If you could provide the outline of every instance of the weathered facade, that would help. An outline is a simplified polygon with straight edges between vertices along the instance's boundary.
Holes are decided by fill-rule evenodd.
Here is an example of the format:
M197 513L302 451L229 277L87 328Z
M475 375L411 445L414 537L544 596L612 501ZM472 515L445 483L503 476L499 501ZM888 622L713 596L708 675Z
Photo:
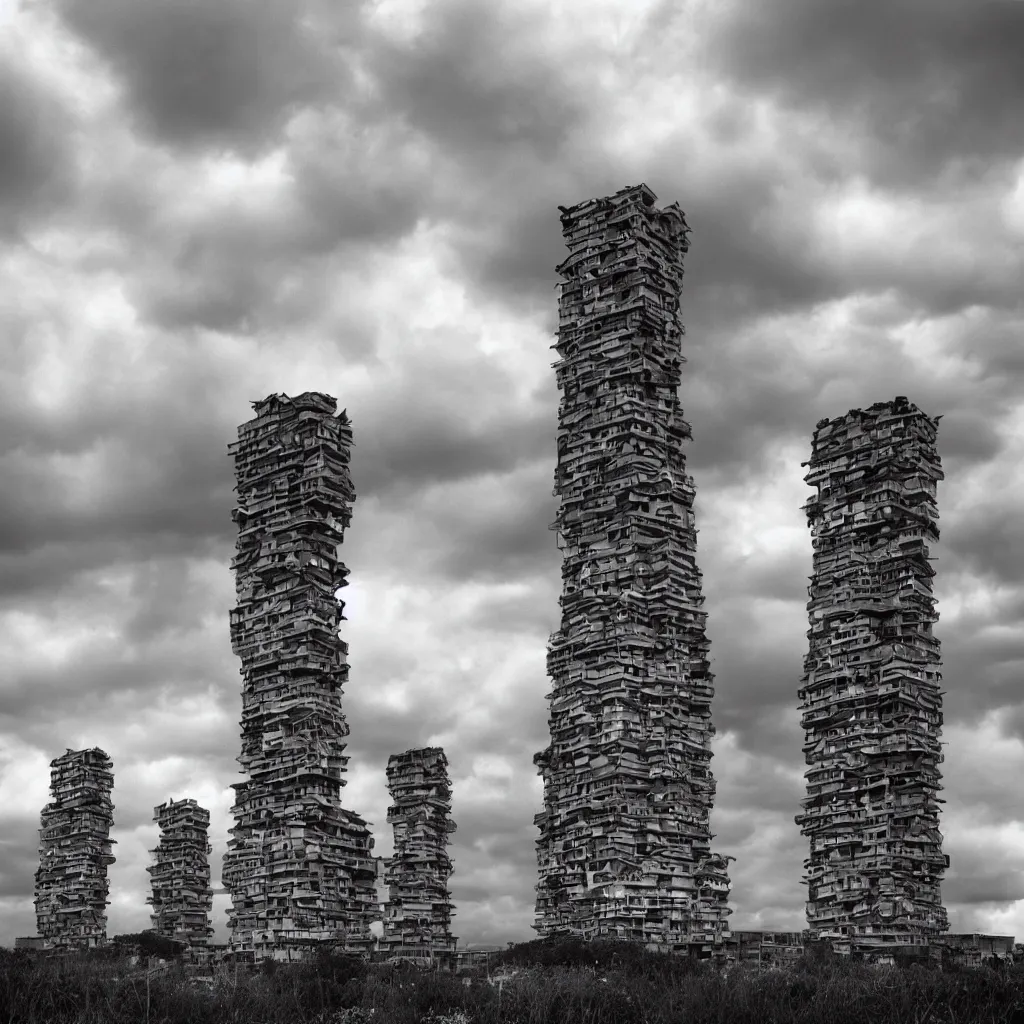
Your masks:
M446 888L452 873L452 863L447 851L449 836L457 828L451 820L451 785L447 770L448 762L441 747L426 747L390 756L387 768L388 785L392 803L388 811L388 822L393 826L394 852L386 862L386 880L389 898L385 908L384 933L381 948L393 955L436 958L454 957L457 942L450 930L452 911L451 892Z
M40 847L40 864L35 877L35 901L38 934L48 948L90 948L106 944L106 910L109 888L107 869L116 860L110 851L115 841L110 838L114 807L110 796L113 785L112 762L104 750L92 748L78 751L69 750L51 762L51 800L41 812Z
M878 965L892 964L898 961L934 966L953 965L964 967L977 967L995 958L1008 963L1020 958L1012 936L1001 936L973 933L944 933L931 936L929 941L913 945L877 944L860 952L860 960ZM813 947L843 953L844 943L826 939L814 938L811 929L798 932L779 932L743 930L733 930L725 945L726 959L734 962L773 968L793 966L802 956L812 953Z
M942 963L966 967L977 967L994 958L1007 963L1013 963L1015 948L1014 936L981 934L977 933L947 933L932 939L933 944L939 947Z
M238 605L231 613L232 646L242 663L242 751L238 760L247 779L235 785L234 826L221 876L234 904L228 912L232 949L286 960L303 958L315 944L326 941L356 952L369 949L375 908L373 842L365 820L340 805L347 759L344 740L349 731L341 706L342 688L348 677L347 644L337 636L344 603L333 596L349 572L337 556L355 497L349 475L351 428L345 411L336 415L337 401L322 393L305 393L298 396L274 395L253 404L257 416L239 428L239 440L228 448L235 458L238 537L234 562Z
M806 482L818 490L805 506L814 550L809 604L809 649L800 690L808 794L797 822L811 843L806 868L808 926L814 938L829 938L837 952L865 955L896 946L923 946L948 927L939 887L948 858L942 854L939 828L941 681L939 641L931 633L936 614L928 543L937 541L936 483L943 478L935 443L938 424L902 397L817 424Z
M154 808L154 817L160 829L159 845L150 851L156 862L146 868L151 877L152 894L146 901L154 908L151 917L152 929L159 935L187 943L192 947L205 947L213 933L209 917L213 899L210 875L209 854L213 851L207 839L211 813L192 798L166 802Z
M388 901L389 889L386 878L391 859L378 856L374 858L375 870L375 916L370 926L373 942L372 950L376 953L381 953L384 930L384 920Z
M540 830L535 929L542 935L572 933L585 938L616 937L641 941L654 948L711 955L728 935L728 858L710 852L710 817L716 785L710 769L713 683L696 551L693 478L687 475L682 445L691 436L678 399L682 362L679 305L689 227L676 203L659 210L654 193L641 185L561 211L563 234L571 255L561 264L557 381L561 394L554 493L562 499L554 528L564 557L561 627L550 639L548 658L551 744L534 758L544 782L544 810L534 819Z

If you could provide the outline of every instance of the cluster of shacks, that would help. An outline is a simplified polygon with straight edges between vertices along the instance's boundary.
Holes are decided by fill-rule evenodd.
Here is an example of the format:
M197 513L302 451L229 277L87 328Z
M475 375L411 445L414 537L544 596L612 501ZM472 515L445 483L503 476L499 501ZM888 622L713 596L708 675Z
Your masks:
M806 481L818 491L805 506L814 545L807 654L801 688L808 787L799 822L809 841L807 932L733 932L728 928L729 858L711 851L713 691L693 509L694 481L686 472L683 444L691 436L678 399L683 359L679 301L689 234L683 213L641 185L561 211L568 257L559 267L558 387L557 538L563 554L561 620L548 649L550 745L534 758L543 779L535 927L542 935L627 938L657 949L777 963L793 957L810 940L856 955L943 945L967 962L981 949L1007 953L1013 937L948 936L939 883L947 863L938 829L941 678L928 542L937 540L935 492L942 475L935 446L937 424L903 397L817 424ZM231 643L243 666L241 773L224 873L233 950L292 960L323 940L364 952L384 902L383 949L408 955L451 953L450 781L441 748L415 748L388 761L395 854L375 859L368 824L341 804L348 727L340 705L348 647L338 636L346 569L337 556L355 497L348 469L352 437L348 417L327 394L264 398L232 447L237 481L236 607L231 614ZM72 750L53 762L53 802L44 810L36 900L40 935L57 945L103 941L112 778L106 753ZM207 813L189 800L156 808L164 835L153 872L154 927L200 945L208 935Z
M809 650L800 691L808 786L798 823L811 844L806 867L809 927L843 952L869 953L895 945L914 945L948 927L940 895L940 879L949 859L942 852L938 821L941 706L939 641L931 633L936 614L927 541L937 541L936 482L943 478L935 445L937 424L902 396L817 425L806 482L817 489L805 508L812 534L813 572L809 589Z
M159 845L151 851L155 862L146 869L151 877L151 894L147 900L153 909L151 917L152 928L157 934L201 949L207 945L213 932L209 919L213 896L210 880L208 829L210 822L210 813L193 799L182 799L163 803L154 809L154 817L160 829Z
M544 810L539 815L537 926L542 935L570 930L585 936L635 939L665 949L720 944L727 927L729 884L726 858L710 852L709 819L715 791L711 760L713 675L710 671L693 511L694 481L686 473L682 442L691 435L679 404L682 329L678 312L688 227L678 207L655 208L653 193L642 186L563 210L561 227L571 254L563 261L556 371L561 396L555 494L562 499L554 525L563 555L562 621L549 646L551 744L534 758L544 781Z

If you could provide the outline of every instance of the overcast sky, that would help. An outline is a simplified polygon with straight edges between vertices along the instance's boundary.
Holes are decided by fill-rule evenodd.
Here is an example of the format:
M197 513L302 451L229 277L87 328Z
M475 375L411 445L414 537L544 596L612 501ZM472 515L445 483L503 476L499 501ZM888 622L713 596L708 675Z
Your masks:
M39 811L48 798L49 761L69 747L102 746L114 759L115 846L108 934L144 929L154 805L189 796L212 810L213 874L218 885L239 747L240 673L230 646L233 468L225 447L266 394L322 390L353 418L355 513L343 547L351 669L343 706L351 727L346 804L374 823L378 854L390 853L385 768L389 754L427 743L445 747L453 780L455 932L464 943L531 939L539 786L531 755L547 744L545 644L559 617L560 560L553 533L555 265L565 256L557 208L645 181L664 203L679 201L693 230L682 303L687 333L682 388L715 674L715 849L732 855L734 928L803 928L805 842L794 823L804 785L798 707L811 557L802 474L816 420L903 394L941 421L937 592L945 670L945 898L952 930L1024 934L1024 692L1020 686L1024 643L1024 347L1021 342L1024 259L1024 2L797 0L571 0L53 0L0 5L0 944L33 933ZM226 941L226 896L215 898L216 941Z

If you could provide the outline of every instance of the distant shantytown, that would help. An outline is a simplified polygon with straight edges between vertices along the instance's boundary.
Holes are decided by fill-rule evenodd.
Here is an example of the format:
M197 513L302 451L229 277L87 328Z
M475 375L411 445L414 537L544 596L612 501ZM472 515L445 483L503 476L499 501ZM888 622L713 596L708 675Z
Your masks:
M942 694L929 542L937 541L938 422L902 396L817 422L805 479L815 492L805 505L813 552L801 702L807 792L797 822L806 838L807 929L797 933L730 930L730 855L710 849L715 780L710 767L714 686L696 541L694 478L686 473L684 444L692 435L678 399L683 361L680 298L690 229L677 203L662 208L643 183L560 211L568 256L559 266L558 389L555 532L562 559L561 623L548 645L550 743L534 759L545 785L538 825L535 930L542 936L626 939L654 950L722 961L785 962L814 942L855 958L885 963L898 955L1011 956L1013 936L950 935L939 886L948 863L939 830ZM444 750L426 746L390 756L387 771L395 852L377 858L367 821L343 804L348 727L342 708L348 647L339 634L347 569L338 556L356 496L349 473L352 424L330 395L309 392L265 397L230 447L236 478L236 606L229 617L232 646L242 665L241 767L220 891L229 894L227 958L301 960L322 944L362 955L423 958L449 966L459 958L449 881L452 789ZM35 901L38 935L16 944L58 950L105 944L114 767L106 752L94 748L65 753L51 762L51 801L42 811ZM161 838L152 855L152 931L211 955L209 811L182 797L154 808Z

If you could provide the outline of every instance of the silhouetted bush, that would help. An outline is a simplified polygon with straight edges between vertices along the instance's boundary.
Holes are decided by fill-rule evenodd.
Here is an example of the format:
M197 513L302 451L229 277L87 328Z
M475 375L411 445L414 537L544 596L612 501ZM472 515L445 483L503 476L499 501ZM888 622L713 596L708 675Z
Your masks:
M325 947L317 950L313 958L302 966L305 974L311 978L319 978L328 983L339 985L365 977L369 966L367 960L355 955L335 952Z

